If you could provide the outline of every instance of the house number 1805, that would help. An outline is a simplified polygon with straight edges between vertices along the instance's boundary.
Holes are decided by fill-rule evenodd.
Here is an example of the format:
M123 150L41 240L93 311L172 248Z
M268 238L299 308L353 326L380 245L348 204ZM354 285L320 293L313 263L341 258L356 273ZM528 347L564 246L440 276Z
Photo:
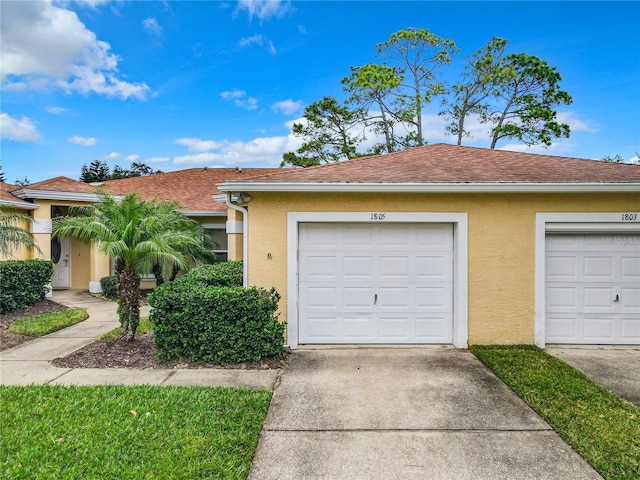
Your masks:
M374 221L380 221L385 220L386 214L384 213L371 213L371 215L370 219Z

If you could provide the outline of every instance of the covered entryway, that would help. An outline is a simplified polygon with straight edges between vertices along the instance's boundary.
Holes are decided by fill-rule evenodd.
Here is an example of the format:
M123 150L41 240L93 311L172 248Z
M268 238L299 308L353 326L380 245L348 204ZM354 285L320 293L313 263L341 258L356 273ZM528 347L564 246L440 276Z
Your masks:
M640 344L640 236L633 234L546 234L545 341L549 343L579 344Z
M364 223L319 222L299 224L298 253L299 343L306 344L404 344L453 343L454 242L453 225L445 223Z

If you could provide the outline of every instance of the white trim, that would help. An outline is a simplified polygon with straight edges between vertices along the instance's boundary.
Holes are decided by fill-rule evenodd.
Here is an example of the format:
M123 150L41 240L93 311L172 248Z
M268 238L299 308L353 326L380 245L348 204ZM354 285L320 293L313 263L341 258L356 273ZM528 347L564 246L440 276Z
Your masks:
M92 203L100 201L101 197L99 194L91 193L67 192L61 191L38 190L25 188L17 191L12 192L12 194L21 199L28 198L53 200L72 201L88 202ZM111 195L118 201L122 200L125 197L122 195Z
M640 182L561 182L556 183L548 182L289 182L231 181L226 183L217 185L218 189L224 192L338 192L413 193L434 193L459 192L478 193L503 192L531 193L548 192L640 192Z
M185 216L192 217L215 217L219 216L222 217L226 217L227 213L226 211L206 211L186 210L180 210Z
M243 222L241 221L227 221L226 224L226 233L229 234L239 234L243 233Z
M200 226L206 229L215 230L225 230L225 223L219 222L220 223L216 223L210 222L212 223L204 223L200 224Z
M534 325L534 343L544 349L546 342L545 322L546 300L545 296L546 286L546 232L570 233L640 233L640 212L620 212L618 213L536 213L535 230L535 302ZM624 215L636 215L634 221L624 220Z
M52 233L52 219L34 219L31 223L31 234L48 234Z
M26 202L20 201L0 200L0 205L5 205L11 208L13 208L25 210L34 210L40 208L40 206L35 204L31 204Z
M371 222L371 212L288 212L287 218L287 342L292 349L297 348L299 335L298 316L298 237L299 223L320 222L378 223L452 223L454 227L454 268L453 345L458 348L468 348L468 213L423 213L385 212L384 221Z

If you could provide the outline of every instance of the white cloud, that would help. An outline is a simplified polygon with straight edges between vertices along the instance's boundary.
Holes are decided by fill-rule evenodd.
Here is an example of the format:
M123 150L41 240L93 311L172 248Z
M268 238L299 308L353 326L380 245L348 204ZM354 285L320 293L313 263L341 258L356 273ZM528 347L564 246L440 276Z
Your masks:
M72 136L67 139L68 142L71 143L87 147L89 146L93 146L97 143L97 139L94 137L92 137Z
M115 160L121 158L121 154L117 152L110 152L110 153L102 158L104 160Z
M556 118L559 123L565 123L569 125L572 133L573 132L581 131L585 132L594 133L598 131L596 129L589 126L583 121L577 118L575 112L569 111L565 112L558 112Z
M29 117L16 118L12 117L5 113L0 113L0 138L21 142L32 142L39 139L40 135L34 122Z
M255 17L261 21L273 18L280 18L292 11L291 2L289 1L277 0L239 0L238 4L236 8L236 12L246 10L250 21Z
M155 34L159 34L162 33L162 28L159 24L155 18L150 17L142 21L142 23L144 28L149 31Z
M273 42L260 34L257 34L250 37L244 37L239 40L239 47L261 46L266 46L267 51L272 55L276 55L277 50Z
M61 107L51 106L47 106L45 110L49 113L56 115L63 115L69 113L69 110L65 108Z
M302 109L303 103L301 100L295 101L291 99L281 101L277 102L272 105L272 109L277 112L282 113L286 115L290 115L294 114L298 112Z
M307 30L305 25L300 24L298 25L297 26L297 31L301 34L307 34Z
M151 91L145 83L130 83L119 78L118 65L119 57L113 53L108 43L97 39L96 35L85 26L74 12L53 4L50 0L35 2L3 2L0 30L2 65L1 87L12 91L54 89L85 94L93 93L125 99L130 98L144 99Z
M258 108L258 100L252 97L247 97L245 90L232 90L230 91L223 91L220 95L223 100L233 100L236 106L243 108L247 110L253 110Z
M134 162L139 161L143 158L139 155L137 154L132 154L125 157L126 162L127 161Z
M208 140L202 140L195 138L181 138L174 141L174 143L185 146L187 147L189 152L203 152L213 150L219 147L219 143L214 141Z
M144 163L157 163L168 162L170 159L170 157L151 157L145 160L144 159Z

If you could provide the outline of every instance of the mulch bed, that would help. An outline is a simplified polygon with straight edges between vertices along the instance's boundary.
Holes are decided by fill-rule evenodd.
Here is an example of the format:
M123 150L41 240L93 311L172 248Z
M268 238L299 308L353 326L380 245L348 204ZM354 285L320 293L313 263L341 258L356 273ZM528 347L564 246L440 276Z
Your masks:
M0 314L0 351L11 348L33 339L33 337L27 335L15 334L9 330L9 326L14 322L22 318L48 313L52 313L69 309L67 307L47 299L44 299L31 306L29 306L24 309L12 312Z
M132 343L121 337L106 341L96 341L65 357L52 360L53 366L69 368L132 368L155 369L210 368L233 369L254 369L261 370L286 368L288 361L288 352L278 357L269 357L256 362L245 362L221 366L199 361L192 362L187 359L178 359L170 361L164 361L156 358L156 348L152 333L138 334Z
M65 357L55 359L50 362L55 366L69 368L157 368L168 369L191 368L256 369L260 370L285 368L288 363L288 353L275 357L269 357L256 362L246 362L221 366L198 361L192 362L187 359L181 359L170 361L164 361L156 359L156 348L152 332L136 336L134 342L128 342L125 338L121 337L106 341L96 341L80 349ZM68 307L46 299L24 309L0 315L0 351L8 349L34 339L30 336L15 334L9 331L10 324L19 319L26 317L66 310Z

